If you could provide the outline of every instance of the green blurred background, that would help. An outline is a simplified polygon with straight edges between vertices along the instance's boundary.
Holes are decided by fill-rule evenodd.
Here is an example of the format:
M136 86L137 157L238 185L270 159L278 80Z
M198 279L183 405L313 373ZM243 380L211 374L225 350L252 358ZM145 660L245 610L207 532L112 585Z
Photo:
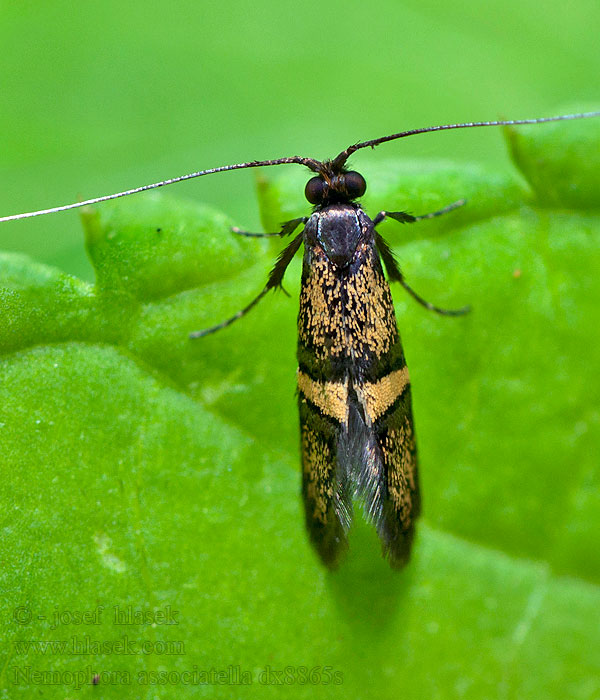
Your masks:
M71 202L206 167L247 160L297 154L327 158L351 142L409 128L454 121L550 115L570 103L598 98L600 3L596 0L487 2L418 0L359 2L192 2L188 0L85 3L55 0L2 3L0 77L2 89L0 170L0 212L4 214ZM0 249L18 250L89 279L93 276L83 249L78 216L72 213L9 224L0 228ZM381 148L374 156L447 157L508 167L501 135L489 129L424 136ZM251 173L235 173L180 185L173 194L210 202L250 229L259 225Z
M0 214L10 214L108 193L211 166L296 154L327 158L352 142L410 128L456 121L545 116L598 100L600 4L598 0L473 2L457 1L253 3L169 2L23 2L1 4ZM419 310L405 316L408 355L414 358L416 405L434 407L428 412L417 408L426 467L430 521L422 523L424 545L402 580L393 574L360 579L352 568L339 579L326 578L303 548L291 553L286 530L273 527L274 551L299 559L298 571L284 568L253 539L238 568L217 568L239 549L240 534L263 522L263 500L249 501L237 526L226 531L232 547L201 575L214 577L210 586L170 591L176 572L183 581L196 566L194 546L181 566L164 572L164 594L185 602L192 659L241 657L242 662L265 662L266 641L290 661L332 658L346 673L352 698L382 693L420 697L550 697L555 688L566 697L592 698L597 686L597 625L589 611L596 608L597 588L570 577L555 577L546 561L525 562L514 555L544 552L544 525L527 523L523 545L512 537L510 554L492 546L513 531L471 542L452 535L461 529L444 528L458 510L460 482L471 484L469 511L486 520L485 507L497 494L474 498L495 481L478 479L502 434L495 430L486 445L486 401L500 383L484 386L471 442L461 416L451 414L486 372L465 378L455 369L462 360L462 325L439 326ZM228 389L205 412L205 400L219 383L209 384L200 401L185 406L208 434L213 428L204 415L231 412L242 414L241 427L264 422L252 447L252 458L219 476L220 488L254 482L257 466L268 475L254 486L266 504L287 503L281 517L304 543L304 534L293 519L300 505L288 496L296 491L296 426L292 395L293 345L271 373L270 328L282 328L291 337L296 306L294 302L255 316L252 331L240 324L236 354L248 354L246 338L258 328L252 357L238 381L267 388L260 399ZM0 225L0 249L21 251L90 280L79 216L74 212ZM364 159L404 157L474 161L513 173L500 130L472 130L429 135L383 146ZM208 202L252 230L260 225L252 171L218 175L170 188L173 195ZM438 425L458 425L456 439L468 456L449 470L436 457ZM530 365L544 378L543 344L536 335L513 333L513 348L534 348L519 370L531 392L540 385L526 376ZM536 512L541 490L519 495L513 519L508 500L488 517L491 531L497 522L522 523L523 513ZM156 335L156 358L176 357L163 343L185 343L169 308ZM230 310L255 286L241 280L217 289ZM596 490L589 485L591 496L576 512L586 553ZM37 568L34 589L50 599L56 562ZM545 450L527 440L527 449L538 456L531 481L551 490L555 483L539 473ZM448 391L461 384L458 399L426 402L449 376ZM230 371L220 339L203 352ZM423 257L432 263L423 274L435 276L441 251L432 243ZM501 276L493 284L496 309L511 291ZM473 315L465 323L481 324L473 355L483 346L486 315ZM283 429L278 412L251 414L255 405L285 406ZM559 349L576 367L576 335ZM21 393L6 381L4 389L28 407L27 380ZM69 535L63 552L75 582L81 573L72 563ZM276 434L266 452L273 470L262 467L264 434ZM192 375L196 367L185 358L170 365ZM440 359L433 362L417 349L434 345ZM190 532L184 532L172 551L185 553ZM113 415L112 396L98 411L103 419ZM205 452L196 423L189 439ZM207 504L217 491L213 483L201 493ZM105 387L108 380L89 371L89 381ZM156 541L170 545L156 519ZM205 645L203 633L228 629ZM502 359L503 348L490 342L490 355ZM168 503L162 483L154 507ZM524 327L517 315L501 329ZM573 675L579 693L563 693ZM455 506L435 511L435 498ZM103 394L99 387L83 395L91 400ZM191 612L210 610L205 630L203 617ZM54 550L41 546L43 556L54 557ZM563 540L577 540L576 526ZM520 390L507 384L508 399ZM157 408L170 412L161 395ZM59 394L47 390L39 402ZM457 294L454 304L472 300ZM53 512L59 498L44 505ZM19 531L13 540L29 544ZM544 676L538 684L530 668ZM255 264L251 245L247 264Z

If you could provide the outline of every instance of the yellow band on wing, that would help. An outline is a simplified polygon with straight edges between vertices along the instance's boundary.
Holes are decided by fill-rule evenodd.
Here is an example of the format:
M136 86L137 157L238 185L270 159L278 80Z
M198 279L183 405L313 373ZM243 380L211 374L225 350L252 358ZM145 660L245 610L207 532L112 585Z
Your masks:
M363 406L366 416L370 419L371 423L375 422L391 406L404 391L410 383L408 368L405 366L404 368L391 372L376 382L372 383L366 382L361 385L355 385L355 389L359 400Z
M341 423L347 423L348 417L348 378L343 382L319 382L314 380L306 374L298 370L297 377L298 387L303 396L316 406L325 414L335 419Z

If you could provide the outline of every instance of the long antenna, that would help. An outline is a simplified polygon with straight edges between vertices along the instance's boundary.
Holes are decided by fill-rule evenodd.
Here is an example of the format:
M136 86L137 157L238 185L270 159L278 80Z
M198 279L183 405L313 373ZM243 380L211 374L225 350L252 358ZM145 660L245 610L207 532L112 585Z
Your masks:
M0 223L9 221L34 217L64 211L119 198L195 178L220 172L249 168L287 164L299 164L307 167L314 172L321 173L326 165L316 159L294 156L271 160L253 161L207 169L153 183L116 193L69 204L30 212L0 217ZM410 130L351 145L337 156L329 165L335 171L340 171L349 156L360 149L368 147L373 148L382 143L418 134L455 129L491 126L509 126L535 124L558 121L580 119L600 116L600 111L589 112L541 118L517 120L504 120L473 122L441 125Z
M254 161L224 166L203 170L153 183L116 193L93 198L87 200L60 206L24 213L0 217L0 222L29 218L64 211L115 199L173 184L206 175L227 171L248 168L294 163L304 165L316 172L320 171L321 163L311 158L304 158L296 156L272 160Z
M333 168L340 167L344 164L348 157L358 150L364 148L369 147L373 148L382 143L418 134L439 131L466 128L493 126L504 126L527 125L558 121L587 118L600 116L600 110L590 112L562 115L540 118L516 120L501 120L463 123L434 126L410 130L355 144L340 153L333 161Z

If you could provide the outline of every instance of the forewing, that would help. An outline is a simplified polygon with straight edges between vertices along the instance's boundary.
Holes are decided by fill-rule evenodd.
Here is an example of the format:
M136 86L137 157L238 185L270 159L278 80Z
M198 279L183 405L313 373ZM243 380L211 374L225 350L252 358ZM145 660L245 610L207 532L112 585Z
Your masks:
M345 424L347 413L347 383L316 382L300 371L298 375L300 424L303 480L303 496L307 529L312 543L323 561L329 568L335 568L347 546L346 534L352 518L351 490L349 481L340 462L340 443L348 433Z

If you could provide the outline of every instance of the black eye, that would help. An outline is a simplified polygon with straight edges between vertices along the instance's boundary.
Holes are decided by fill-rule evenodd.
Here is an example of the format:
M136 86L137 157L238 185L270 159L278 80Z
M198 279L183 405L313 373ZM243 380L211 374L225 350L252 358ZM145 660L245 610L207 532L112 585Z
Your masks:
M318 204L322 203L324 197L325 187L326 187L325 182L322 177L317 176L310 179L307 183L305 189L305 198L312 204Z
M353 199L364 195L366 188L366 182L362 176L357 171L350 171L345 173L344 177L347 194Z

